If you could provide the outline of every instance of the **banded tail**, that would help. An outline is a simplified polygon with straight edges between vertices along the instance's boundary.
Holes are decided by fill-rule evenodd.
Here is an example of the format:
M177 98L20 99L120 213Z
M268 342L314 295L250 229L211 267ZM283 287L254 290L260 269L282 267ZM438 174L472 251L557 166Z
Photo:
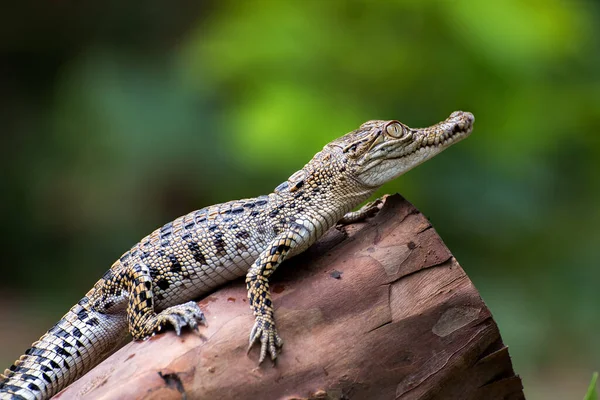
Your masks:
M127 332L127 324L125 316L120 313L110 314L102 314L92 310L87 296L74 306L46 333L27 350L11 367L0 374L0 400L33 400L48 399L83 375L101 361L120 344Z

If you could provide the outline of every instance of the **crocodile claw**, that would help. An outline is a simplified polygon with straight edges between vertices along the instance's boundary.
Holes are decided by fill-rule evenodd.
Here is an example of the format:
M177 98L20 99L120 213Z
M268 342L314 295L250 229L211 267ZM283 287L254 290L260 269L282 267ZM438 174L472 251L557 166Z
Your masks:
M268 351L272 361L275 361L277 357L277 349L283 345L283 341L280 336L279 336L275 327L271 322L266 321L262 318L258 317L250 333L249 344L247 351L249 353L254 344L260 341L261 344L259 362L260 365L266 357Z
M157 315L158 325L159 328L170 324L174 329L177 335L180 336L182 327L189 326L192 330L197 330L198 324L207 325L207 322L205 316L196 302L190 300L190 302L167 308Z

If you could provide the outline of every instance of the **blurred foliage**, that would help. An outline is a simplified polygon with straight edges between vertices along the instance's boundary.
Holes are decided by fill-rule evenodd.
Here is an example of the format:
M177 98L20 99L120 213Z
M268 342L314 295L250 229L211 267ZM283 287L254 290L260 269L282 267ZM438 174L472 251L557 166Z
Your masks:
M584 400L597 400L598 398L596 388L596 386L598 378L598 372L595 372L590 383L588 390L584 398Z
M600 348L594 346L600 326L599 310L600 178L600 6L592 1L535 0L491 2L459 0L232 1L182 2L173 7L154 0L143 4L116 2L49 2L33 7L25 2L11 4L0 17L0 64L3 190L0 208L3 225L0 309L0 357L7 365L91 286L121 253L156 227L184 213L214 203L266 193L309 160L324 144L369 119L398 119L412 126L431 125L460 108L476 115L475 133L467 140L382 189L381 193L399 191L426 214L474 281L497 320L529 398L568 398L572 375L584 378L600 359ZM24 333L14 338L5 331L21 322Z

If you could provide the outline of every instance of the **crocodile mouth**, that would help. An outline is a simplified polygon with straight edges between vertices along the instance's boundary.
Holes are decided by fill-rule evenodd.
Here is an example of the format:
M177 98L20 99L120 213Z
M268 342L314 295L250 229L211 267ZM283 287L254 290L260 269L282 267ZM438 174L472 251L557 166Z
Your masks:
M432 142L428 137L423 137L422 142L415 149L408 153L404 154L404 156L409 156L419 152L426 152L434 149L436 150L445 148L469 136L472 131L474 121L474 117L471 113L465 112L455 112L445 121L439 124L442 129L441 134L436 134ZM413 135L423 135L422 131L418 129L413 131ZM452 124L451 127L443 127L447 124ZM458 116L458 121L454 121L452 120Z

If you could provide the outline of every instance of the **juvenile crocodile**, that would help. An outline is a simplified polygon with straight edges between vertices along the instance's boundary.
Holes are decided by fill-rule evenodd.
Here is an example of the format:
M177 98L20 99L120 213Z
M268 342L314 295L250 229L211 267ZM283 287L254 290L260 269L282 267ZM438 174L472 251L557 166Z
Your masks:
M413 129L397 121L368 121L355 130L328 144L301 169L292 175L269 195L219 204L189 213L165 225L140 241L115 262L94 287L8 369L0 377L0 399L47 399L77 379L101 361L121 342L129 331L136 341L149 337L168 327L174 328L178 336L185 325L193 329L206 322L202 312L193 299L207 293L228 281L245 276L249 302L255 317L255 323L251 330L248 351L255 343L260 342L259 364L269 355L274 361L282 341L277 331L269 288L269 278L284 260L304 251L337 222L349 223L363 219L377 210L377 202L369 203L357 211L350 211L371 196L379 187L471 134L474 118L471 113L458 111L451 114L446 120L427 128Z

